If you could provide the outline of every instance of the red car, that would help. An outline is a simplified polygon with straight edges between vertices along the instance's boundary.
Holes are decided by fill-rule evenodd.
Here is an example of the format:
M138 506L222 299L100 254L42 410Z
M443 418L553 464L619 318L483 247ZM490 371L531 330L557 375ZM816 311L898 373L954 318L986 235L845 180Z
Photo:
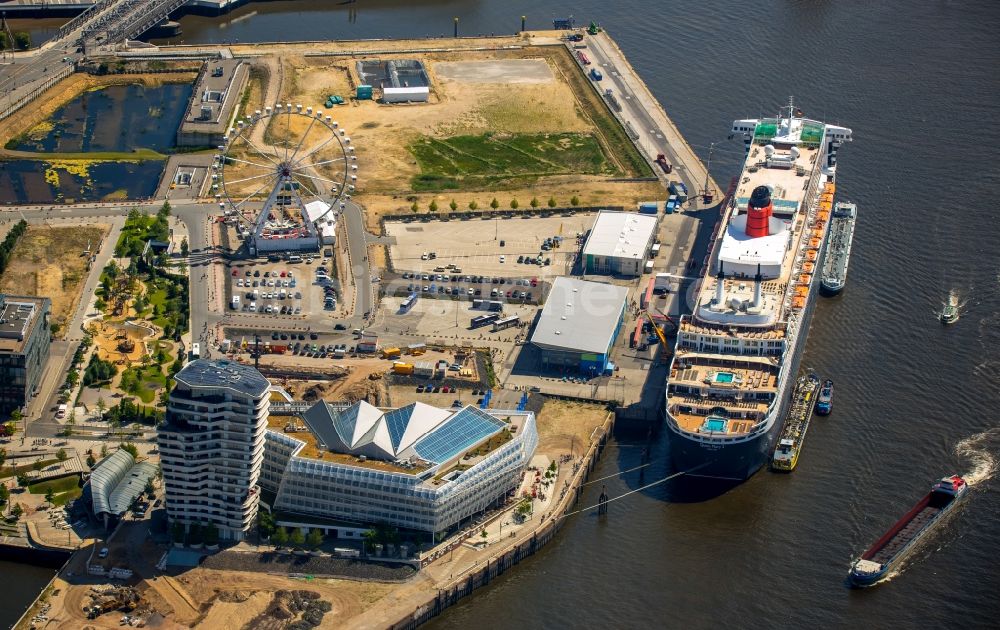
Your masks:
M237 269L233 269L232 274L233 277L235 277L238 275L238 271Z
M530 283L532 287L537 287L537 279L538 278L534 277L532 279L531 277Z

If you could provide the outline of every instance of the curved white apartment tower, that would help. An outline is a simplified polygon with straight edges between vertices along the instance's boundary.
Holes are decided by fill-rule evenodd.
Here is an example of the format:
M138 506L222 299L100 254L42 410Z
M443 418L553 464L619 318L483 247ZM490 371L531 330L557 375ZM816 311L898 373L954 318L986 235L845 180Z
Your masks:
M197 360L188 364L175 376L176 385L169 397L165 421L158 430L158 438L168 518L186 525L215 523L222 539L241 540L252 525L257 513L259 497L258 481L262 464L269 407L269 382L253 367L225 361Z

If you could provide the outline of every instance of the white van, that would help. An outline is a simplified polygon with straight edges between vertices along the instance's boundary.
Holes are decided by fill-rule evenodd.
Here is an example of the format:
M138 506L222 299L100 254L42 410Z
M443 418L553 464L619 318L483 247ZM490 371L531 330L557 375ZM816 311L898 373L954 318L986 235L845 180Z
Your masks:
M68 404L60 404L57 408L56 412L55 417L60 419L66 417L68 410Z
M288 263L301 263L303 259L302 258L301 256L295 255L290 255L288 258Z
M231 308L234 310L238 310L240 306L240 297L238 296L234 296L233 295Z

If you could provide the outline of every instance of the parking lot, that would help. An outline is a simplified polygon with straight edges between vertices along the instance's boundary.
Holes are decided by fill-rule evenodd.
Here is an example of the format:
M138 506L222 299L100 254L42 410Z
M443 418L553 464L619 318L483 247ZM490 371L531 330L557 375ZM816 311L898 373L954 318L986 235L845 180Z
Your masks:
M231 267L228 288L227 302L229 311L286 316L290 319L301 318L323 312L336 315L340 306L339 284L329 276L332 264L330 259L318 256L314 259L306 258L300 262L275 262L235 264Z
M549 284L537 275L524 277L484 276L454 273L453 269L443 268L443 273L418 273L404 272L387 287L387 294L405 297L414 293L426 298L477 300L477 299L534 304L543 302Z
M487 217L458 220L438 220L402 222L385 222L386 234L395 238L395 244L390 247L390 257L396 272L440 273L434 269L455 265L464 274L528 278L567 275L579 250L576 237L585 233L591 228L596 215L592 213L567 215L500 218ZM545 247L546 239L562 240L557 246ZM542 264L525 262L525 258L540 259Z

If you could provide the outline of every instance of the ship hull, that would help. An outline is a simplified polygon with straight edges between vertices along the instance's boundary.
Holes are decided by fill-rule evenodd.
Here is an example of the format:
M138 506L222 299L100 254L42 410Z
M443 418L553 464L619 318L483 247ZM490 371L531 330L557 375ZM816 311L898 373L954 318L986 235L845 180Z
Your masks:
M843 284L835 286L828 285L827 283L821 282L820 288L820 292L823 296L828 297L833 297L838 295L842 293L844 288Z

